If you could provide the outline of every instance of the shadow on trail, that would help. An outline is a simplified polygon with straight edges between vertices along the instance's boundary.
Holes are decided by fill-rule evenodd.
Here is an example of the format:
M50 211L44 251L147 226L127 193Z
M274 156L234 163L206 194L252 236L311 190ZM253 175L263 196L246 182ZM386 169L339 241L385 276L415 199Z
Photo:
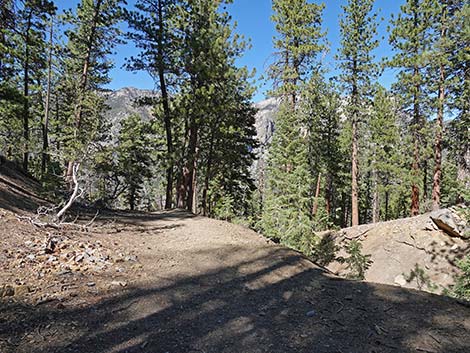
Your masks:
M149 288L133 288L82 308L29 310L27 317L38 328L50 323L64 327L73 323L73 329L55 334L65 337L62 343L53 340L42 349L32 344L24 343L11 352L120 352L176 353L201 352L209 353L300 352L331 353L413 352L470 353L470 310L450 299L426 293L406 290L395 287L349 281L331 277L311 264L301 256L286 249L271 247L265 248L260 256L251 256L250 260L238 262L236 266L222 268L193 276L157 281ZM12 335L25 336L29 331L21 331L21 323L0 323L0 339ZM224 249L227 257L233 256L235 249L228 247ZM188 256L200 256L206 254L199 251ZM13 306L3 309L12 311L18 309Z
M173 210L154 212L155 213L140 211L134 211L104 210L99 212L97 219L98 222L114 221L118 224L131 225L143 225L150 222L163 221L178 221L197 217L197 216L185 210L179 209L173 209ZM94 214L88 212L88 214L83 214L83 219L90 219L94 217Z

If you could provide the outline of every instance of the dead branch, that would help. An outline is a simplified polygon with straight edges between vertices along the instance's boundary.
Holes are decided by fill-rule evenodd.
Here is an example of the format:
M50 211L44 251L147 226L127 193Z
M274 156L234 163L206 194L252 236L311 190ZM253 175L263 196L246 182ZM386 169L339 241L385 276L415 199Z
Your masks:
M79 184L77 178L77 173L79 169L80 163L77 163L73 165L72 172L72 178L74 185L74 190L69 200L63 208L57 213L56 218L57 219L61 219L62 217L65 213L71 206L76 199L84 192L82 191L81 191L79 196L80 187L79 189Z
M25 216L21 216L16 214L15 215L18 220L26 220L28 221L35 226L41 228L48 228L46 227L57 229L59 228L59 224L46 222L42 222L35 218Z

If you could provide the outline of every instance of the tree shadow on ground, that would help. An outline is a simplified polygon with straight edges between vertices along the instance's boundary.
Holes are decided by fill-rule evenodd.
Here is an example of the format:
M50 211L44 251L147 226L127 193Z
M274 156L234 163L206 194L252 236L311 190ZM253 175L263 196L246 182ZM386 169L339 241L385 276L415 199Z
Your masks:
M177 221L185 219L189 219L197 217L197 216L185 210L179 209L172 209L174 210L162 211L152 213L141 211L125 211L127 210L117 211L104 210L98 213L97 220L102 222L111 221L115 221L118 223L128 225L143 225L150 222L163 221ZM90 212L82 215L84 220L93 218L95 215Z
M470 353L470 309L448 298L395 287L343 280L329 275L301 256L286 249L269 246L256 255L252 252L234 266L209 270L194 276L180 276L117 292L99 302L66 308L37 308L15 305L4 306L1 311L9 311L14 320L0 323L0 339L7 340L16 337L17 346L8 348L5 352L94 352L98 353L151 352L156 353L203 352L207 353L296 352L333 353L411 352ZM37 332L39 327L43 341L32 343L22 338ZM217 251L227 257L239 256L234 248L228 247ZM198 251L187 255L202 257L210 252ZM21 323L28 319L28 325Z

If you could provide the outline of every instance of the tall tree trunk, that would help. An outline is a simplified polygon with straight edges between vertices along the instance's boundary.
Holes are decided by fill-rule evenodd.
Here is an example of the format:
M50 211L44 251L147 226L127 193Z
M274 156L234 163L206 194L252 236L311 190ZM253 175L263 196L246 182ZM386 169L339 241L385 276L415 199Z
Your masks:
M191 212L196 213L196 207L195 203L196 199L196 188L197 166L197 154L198 132L198 128L194 117L191 117L192 121L190 122L189 131L188 161L187 167L188 173L186 180L186 189L187 193L186 206L187 210Z
M318 210L318 200L320 192L321 176L321 172L319 172L317 179L315 194L313 206L312 211L312 217L313 219L316 215Z
M202 203L203 215L206 216L210 214L208 208L209 205L208 200L208 194L211 176L213 159L214 149L215 143L217 143L220 141L215 142L215 130L218 129L219 119L217 119L215 126L212 130L211 135L209 148L209 152L207 160L206 174L205 176L203 194L202 199Z
M419 78L419 67L415 64L413 73L413 77L415 84L414 89L415 87L413 98L413 131L414 145L412 169L412 178L411 203L411 216L415 216L419 214L420 205L419 194L420 193L417 181L419 175L420 149L420 135L421 123L419 105L419 100L420 86L418 78ZM414 27L418 28L418 12L414 11ZM419 52L418 43L414 48L414 54L417 56Z
M389 219L389 190L385 191L385 221L388 221Z
M23 136L24 140L23 163L23 170L28 173L29 157L29 142L30 138L29 123L29 75L30 53L30 32L32 17L32 13L30 10L27 20L27 25L25 33L25 45L24 70L24 83L23 92L24 96L23 115Z
M356 85L354 83L352 93L353 106L352 123L352 144L351 167L351 225L355 226L359 225L359 217L358 194L358 110L357 104L358 106L357 96L358 94ZM354 67L356 67L356 62L354 62Z
M332 186L331 175L329 174L327 174L325 184L325 210L328 217L331 217L331 212L332 194L332 189L331 191Z
M379 198L378 181L378 173L375 167L374 168L372 173L373 183L373 193L372 214L372 222L375 223L379 222L380 218L380 202Z
M42 150L41 173L43 179L46 174L47 165L49 160L48 149L49 149L48 132L49 119L50 105L51 83L52 69L52 61L53 39L53 16L51 16L50 25L50 40L49 44L48 67L47 88L45 106L44 121L42 125L42 130L43 146Z
M420 203L420 195L419 187L417 181L419 175L420 149L420 120L419 101L418 94L419 96L420 87L418 83L415 86L414 98L413 107L413 118L414 124L413 128L414 146L412 169L413 176L411 198L411 216L419 215ZM419 73L418 69L416 66L414 70L414 74L415 80Z
M442 171L441 169L442 157L442 144L443 124L443 120L445 101L445 84L446 74L444 65L442 62L439 67L440 75L439 80L438 107L436 123L436 130L434 154L434 161L435 163L433 179L432 200L432 209L435 210L439 209L440 203L441 189L440 191ZM447 31L446 22L446 8L447 4L444 4L442 12L442 16L441 39L445 39Z
M169 100L165 76L164 53L163 40L164 26L165 22L163 18L163 5L162 0L159 0L157 5L158 11L158 16L159 28L157 37L158 67L158 72L164 116L164 122L166 135L167 151L166 187L165 209L172 209L173 189L173 171L174 167L173 144L172 138L171 115L169 104Z

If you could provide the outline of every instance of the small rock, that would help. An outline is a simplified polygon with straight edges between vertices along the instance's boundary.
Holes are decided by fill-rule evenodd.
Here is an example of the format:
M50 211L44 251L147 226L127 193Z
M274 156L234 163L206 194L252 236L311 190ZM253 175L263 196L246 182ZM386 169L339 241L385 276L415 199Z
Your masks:
M307 317L312 317L316 315L316 314L315 310L310 310L312 311L308 311L306 314Z
M292 297L293 293L292 291L287 291L283 293L283 299L286 301L290 299Z
M116 286L126 287L127 286L127 282L123 281L113 281L112 280L111 285Z
M407 283L406 279L405 278L401 273L400 275L396 276L394 280L394 284L395 283L401 286L405 286Z
M88 285L86 286L90 287L94 287L95 286L95 282L90 282L86 284Z
M137 256L135 255L129 255L124 258L126 260L124 261L132 262L136 262L137 260Z

